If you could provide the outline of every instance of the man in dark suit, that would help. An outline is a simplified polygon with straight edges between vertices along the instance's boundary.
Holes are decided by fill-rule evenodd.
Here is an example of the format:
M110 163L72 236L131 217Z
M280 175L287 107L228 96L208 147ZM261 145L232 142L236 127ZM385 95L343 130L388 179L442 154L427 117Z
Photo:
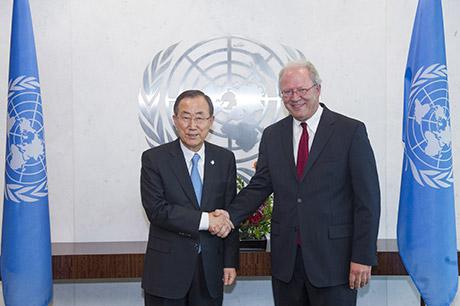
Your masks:
M212 103L209 97L200 91L190 90L179 95L175 102L173 119L179 138L172 142L145 151L142 156L141 185L142 202L147 216L150 222L150 229L142 279L145 297L145 305L154 306L160 305L217 306L222 304L223 296L223 284L230 285L235 279L239 256L238 247L238 232L236 231L224 239L211 235L208 229L233 227L232 223L223 216L214 216L211 212L217 209L226 209L236 195L236 170L234 153L205 141L214 120Z
M331 111L319 101L321 89L321 80L315 67L308 61L296 61L288 64L280 72L279 85L282 98L290 115L265 129L261 140L256 172L248 185L238 195L228 210L234 225L246 219L273 191L274 201L271 225L271 257L272 285L276 306L308 305L317 306L339 306L356 305L357 288L367 285L371 275L371 266L377 264L376 248L380 211L380 192L375 160L363 123ZM229 230L225 229L217 234L224 237Z

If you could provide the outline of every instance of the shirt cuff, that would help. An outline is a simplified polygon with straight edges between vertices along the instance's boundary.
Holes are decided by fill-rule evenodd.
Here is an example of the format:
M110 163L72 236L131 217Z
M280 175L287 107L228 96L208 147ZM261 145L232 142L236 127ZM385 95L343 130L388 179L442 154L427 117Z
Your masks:
M199 228L200 231L207 231L209 228L209 216L207 212L203 212L201 216Z

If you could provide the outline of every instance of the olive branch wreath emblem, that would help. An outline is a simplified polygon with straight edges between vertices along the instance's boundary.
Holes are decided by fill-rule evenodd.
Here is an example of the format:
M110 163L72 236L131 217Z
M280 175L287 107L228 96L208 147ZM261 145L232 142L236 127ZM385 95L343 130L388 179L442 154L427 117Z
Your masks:
M44 197L48 196L48 188L47 181L46 179L38 185L30 186L25 186L21 184L5 184L5 198L12 201L17 203L24 202L35 202ZM25 90L36 90L40 88L40 85L37 78L33 77L20 76L14 79L10 80L8 87L8 99L21 92Z
M173 140L174 136L165 129L165 124L158 110L160 97L161 87L165 74L172 62L172 54L179 43L177 43L164 50L157 53L150 64L146 68L144 72L143 83L139 93L140 108L140 113L139 115L140 123L146 135L146 139L151 147L155 146L154 142L159 143L165 143Z
M425 184L433 188L448 188L452 186L453 182L453 171L452 167L447 171L431 170L419 169L415 164L407 153L406 153L414 178L420 185L425 186ZM417 72L412 83L411 90L409 97L411 101L419 88L431 80L441 77L447 77L447 69L446 65L438 64L434 64L426 68L423 65Z

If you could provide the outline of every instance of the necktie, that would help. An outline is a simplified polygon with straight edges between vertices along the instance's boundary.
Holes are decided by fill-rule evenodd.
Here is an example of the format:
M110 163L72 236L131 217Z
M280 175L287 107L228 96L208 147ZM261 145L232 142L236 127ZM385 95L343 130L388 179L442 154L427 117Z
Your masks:
M191 179L198 202L199 205L201 205L202 186L202 182L198 171L198 161L200 157L198 153L195 153L192 159Z
M299 179L300 181L302 176L303 172L308 156L309 152L308 149L308 133L306 127L306 123L302 121L301 125L303 130L302 133L300 140L298 149L297 164L297 171ZM300 239L300 231L298 231L298 236L297 243L300 247L301 244Z
M303 130L302 133L300 140L298 149L297 164L297 171L299 179L300 180L302 176L308 156L309 152L308 147L308 133L306 127L306 123L302 121L301 125Z
M199 207L201 204L202 187L202 183L198 170L198 162L200 158L199 154L195 153L192 159L191 179L198 202ZM198 253L201 253L201 244L199 244Z

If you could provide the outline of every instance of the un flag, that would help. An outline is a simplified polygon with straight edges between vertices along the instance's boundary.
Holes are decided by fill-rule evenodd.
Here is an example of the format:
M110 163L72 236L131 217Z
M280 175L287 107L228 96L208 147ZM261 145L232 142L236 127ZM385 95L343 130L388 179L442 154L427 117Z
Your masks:
M410 46L405 77L403 132L404 152L397 232L399 252L406 268L425 302L430 306L449 306L456 295L458 284L458 271L452 159L451 128L443 22L441 0L419 0Z
M41 96L32 24L28 0L15 0L13 6L13 20L12 25L8 93L5 170L5 184L1 249L1 273L4 299L6 305L17 306L39 306L48 305L52 298L52 279L51 250L47 178Z

